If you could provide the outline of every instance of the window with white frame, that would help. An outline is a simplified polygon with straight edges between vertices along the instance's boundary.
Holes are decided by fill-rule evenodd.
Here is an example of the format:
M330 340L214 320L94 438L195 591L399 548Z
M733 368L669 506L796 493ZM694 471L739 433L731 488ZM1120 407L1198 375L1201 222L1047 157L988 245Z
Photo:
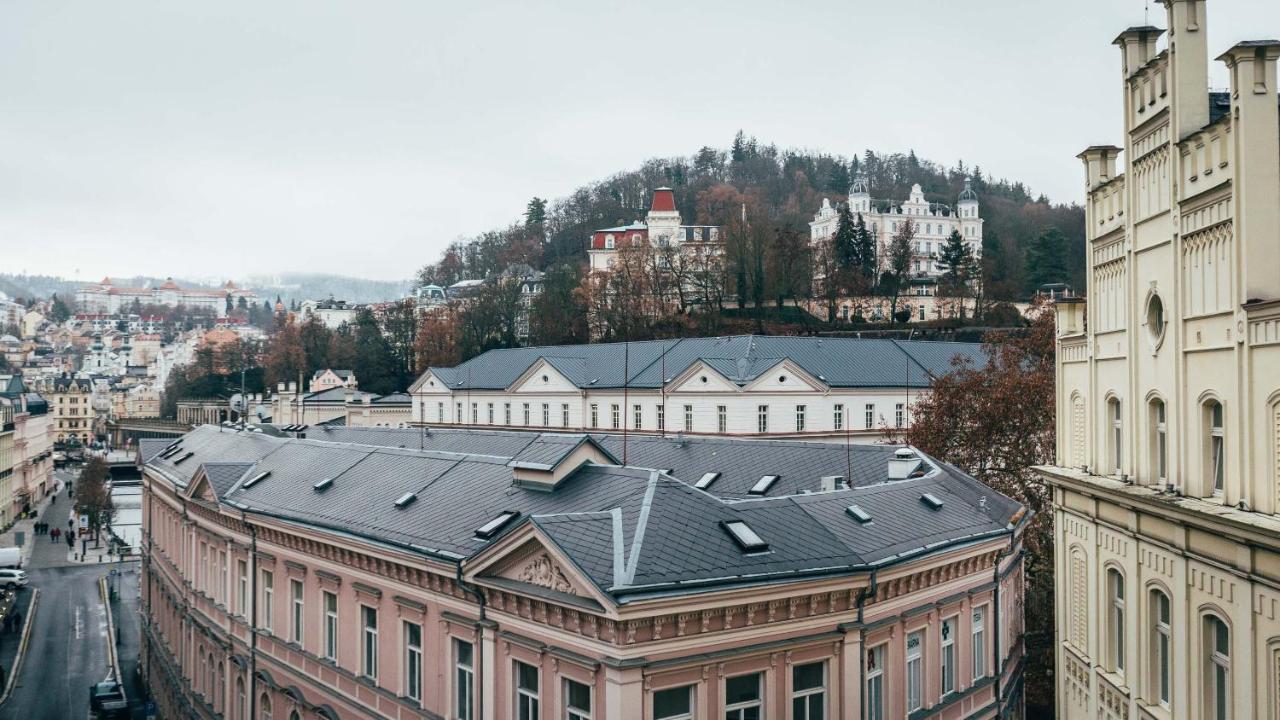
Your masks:
M504 403L504 425L511 426L511 403L507 402L508 403Z
M977 680L987 675L986 663L987 657L987 652L985 636L986 605L972 608L971 641L973 678Z
M1123 460L1123 438L1122 405L1118 398L1110 398L1107 404L1110 433L1110 456L1113 473L1117 475L1122 474Z
M550 403L541 403L541 424L544 428L550 426Z
M1230 633L1226 624L1218 617L1210 615L1205 617L1203 646L1205 656L1204 673L1205 671L1204 692L1205 705L1203 717L1209 720L1230 720L1232 716L1231 685Z
M531 422L530 403L522 403L522 422L523 426L530 426Z
M423 665L422 626L405 620L403 624L404 657L403 664L403 692L405 696L413 700L421 702L422 698L422 671Z
M959 618L954 616L943 620L940 630L941 640L940 647L941 673L941 694L944 696L956 690L956 647L955 638Z
M760 720L763 713L762 682L762 673L753 673L745 675L727 678L725 682L725 720Z
M494 403L487 403L487 423L492 426L495 422L495 412Z
M665 407L662 403L655 406L656 418L656 428L661 431L665 429Z
M248 564L246 560L237 560L238 588L238 608L242 617L249 618L249 589Z
M1206 405L1205 415L1208 422L1207 445L1208 474L1211 480L1212 491L1215 496L1223 493L1225 486L1225 441L1223 405L1211 399Z
M688 404L683 406L684 416L684 430L687 432L693 432L693 406Z
M654 691L652 697L653 710L652 715L655 720L693 720L694 716L693 689L692 685L681 686Z
M1151 592L1151 645L1150 652L1151 662L1150 693L1161 706L1169 707L1171 695L1171 642L1172 638L1171 627L1171 609L1169 596L1160 590L1154 588Z
M590 406L590 425L593 429L598 427L598 419L599 409L598 404L592 403Z
M456 405L454 420L455 423L459 424L463 423L463 403L459 402Z
M621 425L620 406L616 403L611 405L611 425L612 429L620 429Z
M880 645L867 650L866 685L866 720L884 720L886 711L885 702L885 682L884 675L885 645Z
M478 403L473 402L471 405L471 424L478 424L479 420L478 417Z
M727 433L727 406L723 405L717 405L717 429L719 433Z
M1114 672L1123 674L1125 667L1125 590L1123 577L1118 570L1111 568L1106 571L1106 590L1108 598L1108 615L1106 624L1108 669Z
M561 426L566 428L570 426L570 405L566 403L561 403Z
M838 431L843 429L844 423L844 404L835 404L833 408L833 429Z
M906 705L908 712L919 710L923 704L923 632L917 631L908 634L906 638Z
M378 614L376 608L361 604L360 609L362 642L361 661L361 674L368 678L376 680L378 669Z
M1152 440L1153 466L1156 472L1156 478L1159 483L1164 483L1168 481L1167 464L1167 427L1166 406L1163 400L1153 399L1151 403Z
M540 699L539 694L539 668L519 661L515 661L516 711L516 720L538 720Z
M303 644L304 592L304 586L302 581L298 579L290 579L291 610L291 640L299 645Z
M261 570L261 599L262 607L259 616L259 626L263 629L269 632L272 630L274 589L273 584L273 572L266 570Z
M769 409L768 405L759 405L757 409L758 429L758 433L767 433L769 428Z
M823 720L826 716L825 710L826 686L826 662L821 661L809 663L792 665L792 720Z
M804 432L806 424L806 406L802 404L795 405L795 414L796 432Z
M875 404L866 404L864 410L864 425L865 429L873 429L875 425Z
M633 428L637 430L642 429L643 423L643 418L642 405L638 404L633 404Z
M335 593L327 591L322 591L324 619L324 657L329 660L336 661L337 655L338 620L338 599Z
M442 423L444 422L444 402L437 402L437 422Z
M565 678L564 683L564 720L592 720L592 693L589 685Z
M900 428L905 426L905 403L897 403L895 406L895 427Z
M474 720L475 711L474 684L474 646L469 642L454 638L453 642L454 658L454 706L457 720Z

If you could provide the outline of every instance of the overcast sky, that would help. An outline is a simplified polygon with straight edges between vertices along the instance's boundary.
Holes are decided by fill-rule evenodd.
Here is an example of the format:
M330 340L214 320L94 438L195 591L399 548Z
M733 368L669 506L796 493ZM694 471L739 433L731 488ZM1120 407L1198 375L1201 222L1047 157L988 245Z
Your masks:
M511 222L533 195L552 198L654 156L688 155L704 144L725 148L739 127L766 142L843 154L906 151L949 165L961 158L993 175L1019 179L1056 201L1080 200L1083 176L1074 154L1091 143L1119 143L1120 52L1109 43L1126 26L1143 23L1143 0L1014 0L614 2L603 0L540 2L323 1L7 0L0 2L0 272L51 273L88 280L107 275L234 276L291 271L333 272L382 279L404 279L453 239ZM1280 1L1209 0L1207 28L1211 58L1238 40L1280 36ZM1211 83L1225 88L1227 74L1214 62ZM1162 6L1153 1L1152 24L1165 25Z

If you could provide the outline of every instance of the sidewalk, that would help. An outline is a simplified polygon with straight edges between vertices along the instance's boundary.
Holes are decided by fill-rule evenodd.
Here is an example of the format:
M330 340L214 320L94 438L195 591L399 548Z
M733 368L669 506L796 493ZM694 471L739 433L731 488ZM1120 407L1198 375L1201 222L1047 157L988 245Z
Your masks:
M14 547L17 533L21 531L24 535L24 544L21 550L23 561L23 567L27 567L32 554L34 544L41 541L49 542L49 538L45 536L35 536L34 531L34 526L37 521L50 523L51 527L61 525L65 531L66 513L66 508L71 507L64 496L61 505L63 513L56 513L51 517L46 517L51 506L58 502L60 495L66 495L63 484L58 481L56 491L51 493L36 503L35 509L38 517L19 520L8 530L0 534L0 547Z

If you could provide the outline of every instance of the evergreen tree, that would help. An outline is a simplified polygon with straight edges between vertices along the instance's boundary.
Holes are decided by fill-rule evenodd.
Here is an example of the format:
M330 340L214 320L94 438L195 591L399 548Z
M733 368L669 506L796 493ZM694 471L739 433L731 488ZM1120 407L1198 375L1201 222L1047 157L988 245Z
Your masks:
M837 212L838 217L836 230L833 239L837 262L839 267L842 271L847 271L857 267L859 263L855 222L847 204L842 204Z
M906 288L910 278L911 264L914 254L915 224L910 220L905 220L900 223L898 231L894 235L888 251L887 267L881 278L880 286L883 293L891 298L891 311L890 316L895 322L898 311L898 304L902 291Z
M957 289L966 284L970 276L973 257L971 249L957 230L953 230L942 249L941 254L941 260L949 267L943 277L943 283Z
M860 212L856 217L854 224L854 234L855 256L857 260L857 266L863 277L869 281L874 280L877 264L877 254L876 239L866 224L863 216Z
M746 159L747 155L747 143L744 132L740 129L736 134L733 141L730 154L730 158L732 162L740 162Z
M52 305L50 311L50 319L56 323L61 323L66 321L71 315L71 310L67 303L55 293L52 297Z
M404 388L397 387L397 374L393 365L392 350L380 327L376 318L368 308L362 308L356 315L352 336L355 344L354 370L361 390L381 394L391 393Z
M538 197L534 197L528 202L525 213L525 223L526 227L540 229L544 226L546 219L547 200Z
M1026 260L1026 272L1031 292L1045 284L1067 282L1070 278L1066 263L1067 239L1056 226L1050 226L1041 232L1027 249Z
M840 193L842 194L848 191L850 184L850 176L848 168L843 161L837 158L833 162L827 177L826 188L827 192Z

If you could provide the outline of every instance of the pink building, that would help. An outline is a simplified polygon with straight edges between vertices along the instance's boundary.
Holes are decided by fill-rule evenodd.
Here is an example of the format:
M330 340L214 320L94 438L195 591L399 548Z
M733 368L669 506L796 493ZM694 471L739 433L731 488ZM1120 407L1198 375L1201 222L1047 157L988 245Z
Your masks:
M1020 505L952 469L907 449L724 439L642 438L457 430L311 429L305 438L204 426L173 442L141 440L144 483L143 668L163 717L544 719L975 718L1020 717L1022 664L1022 532L1028 516Z

